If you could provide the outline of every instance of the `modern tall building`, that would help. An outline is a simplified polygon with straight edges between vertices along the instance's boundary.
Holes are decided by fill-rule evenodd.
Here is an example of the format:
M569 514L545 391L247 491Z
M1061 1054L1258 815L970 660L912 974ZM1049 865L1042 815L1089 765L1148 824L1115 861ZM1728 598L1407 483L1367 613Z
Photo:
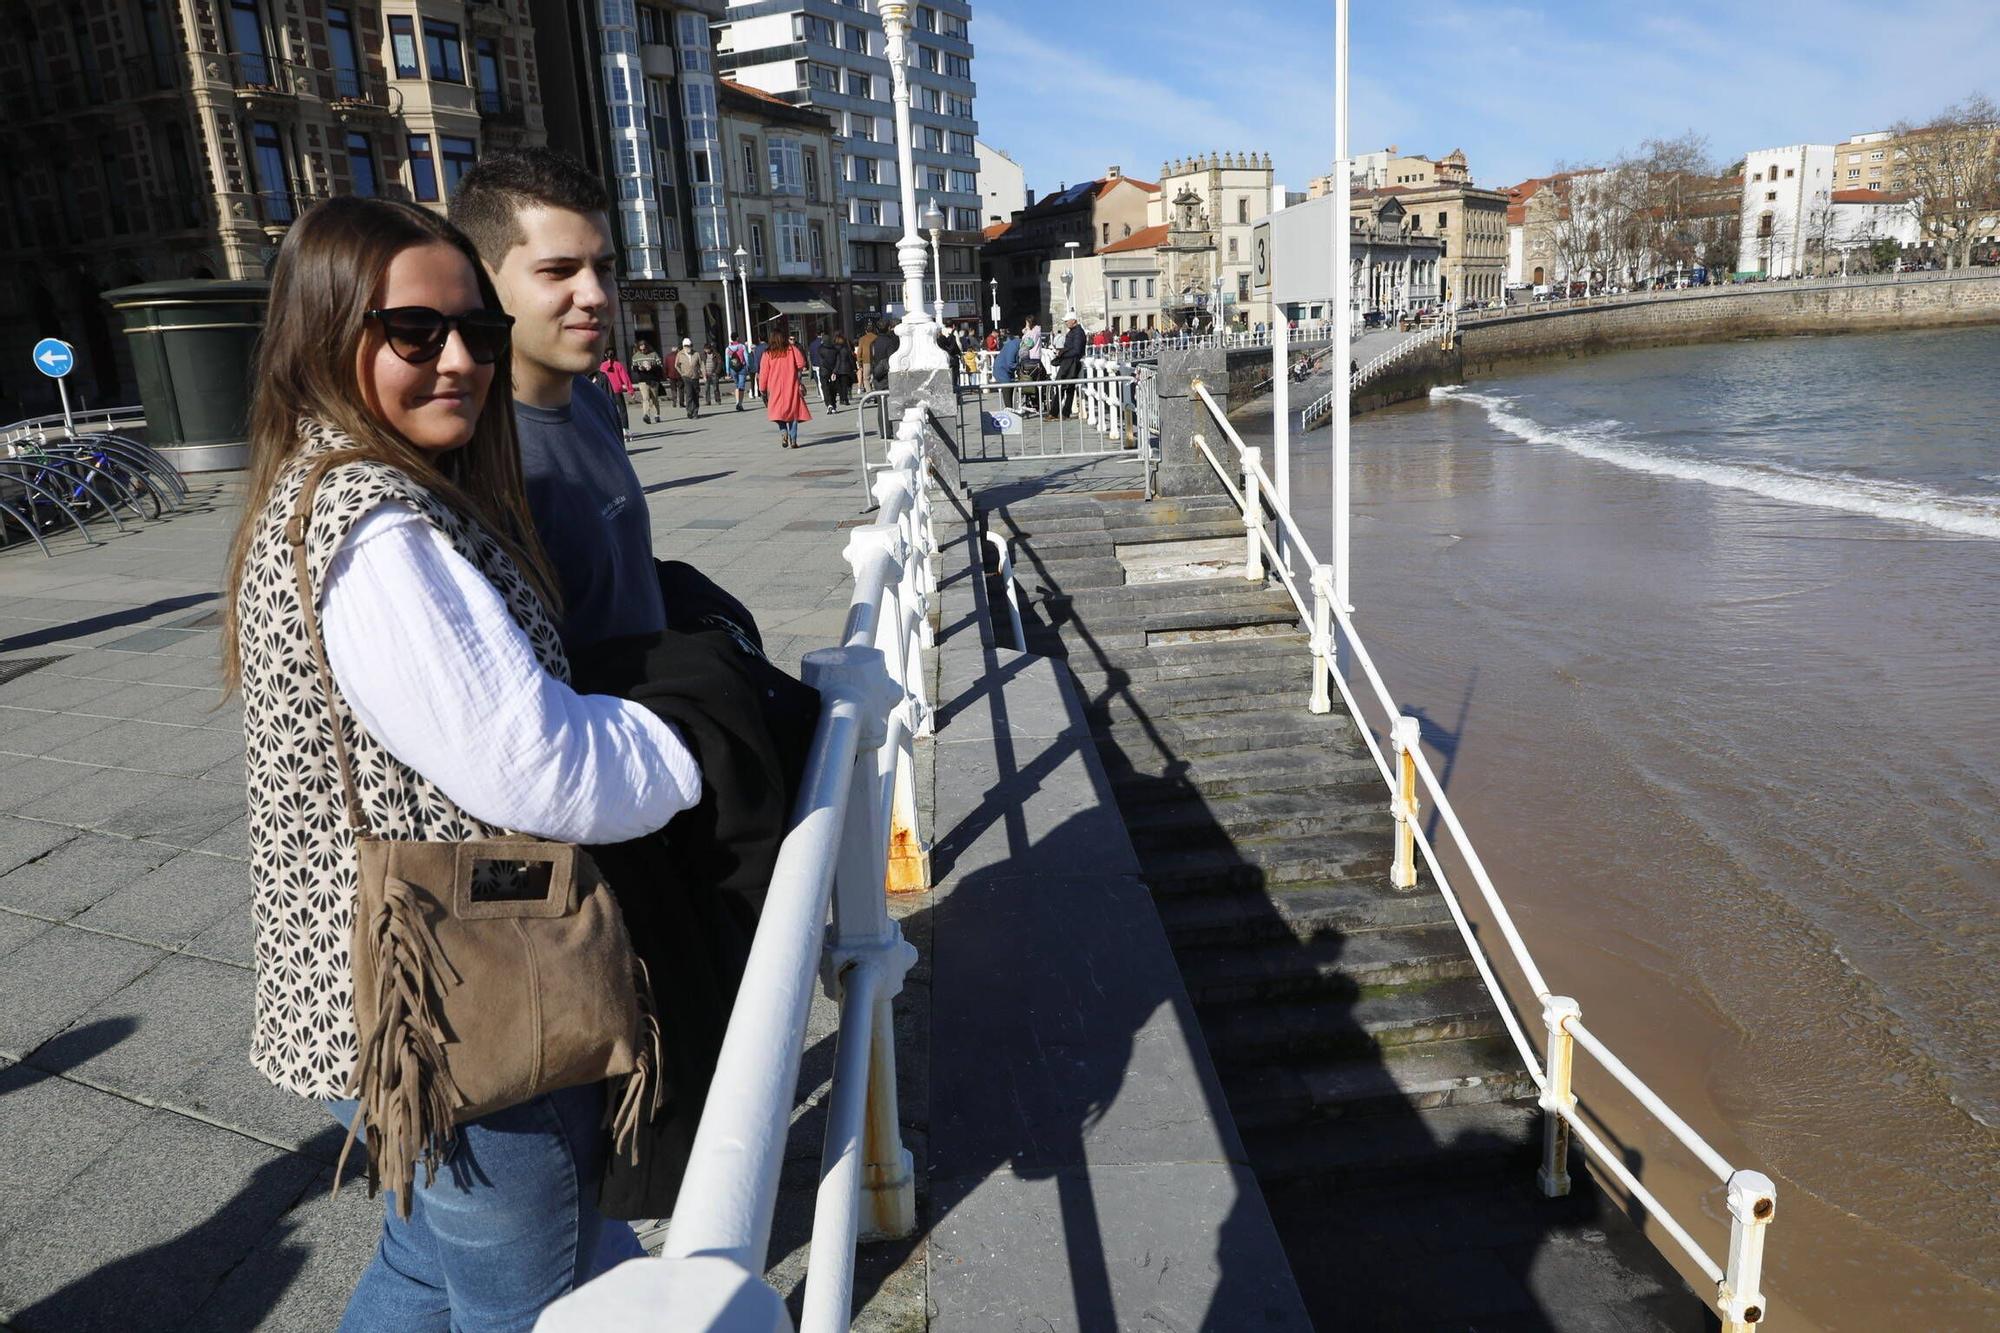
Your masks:
M0 212L0 346L27 346L41 336L60 336L76 346L81 364L69 387L96 403L136 393L125 348L98 293L110 288L166 279L263 277L287 228L311 203L334 194L384 195L444 208L459 177L483 152L542 141L542 95L525 0L423 6L412 0L138 0L128 11L101 0L82 0L66 9L15 7L0 49L0 178L10 198ZM51 394L45 380L0 366L0 411L38 409Z
M978 181L983 197L983 221L985 225L1008 222L1016 211L1029 207L1033 201L1028 190L1024 170L1007 152L975 139Z
M717 68L730 78L793 103L832 113L839 135L837 177L845 224L844 244L854 307L847 315L856 322L879 317L899 302L901 274L894 247L903 233L890 68L876 0L731 0L717 32ZM966 0L932 0L913 6L909 69L915 193L920 211L934 201L945 220L940 245L947 318L976 318L982 305L976 266L982 219L976 148L970 5Z
M603 177L612 200L611 223L619 254L620 315L616 343L623 350L642 334L661 343L722 341L730 322L725 310L733 240L728 227L712 23L724 13L724 0L604 0L583 6L568 0L529 0L544 83L549 144L573 155Z

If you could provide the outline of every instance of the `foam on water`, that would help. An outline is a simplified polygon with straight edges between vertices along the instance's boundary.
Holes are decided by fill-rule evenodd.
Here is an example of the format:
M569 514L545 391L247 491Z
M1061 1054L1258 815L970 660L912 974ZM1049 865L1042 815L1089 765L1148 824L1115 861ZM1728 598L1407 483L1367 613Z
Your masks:
M1549 427L1519 413L1515 400L1444 385L1431 391L1432 399L1461 401L1482 408L1494 426L1526 442L1558 447L1577 455L1631 470L1743 491L1786 502L1812 505L1916 524L1957 535L2000 540L2000 496L1960 496L1905 483L1791 469L1773 465L1693 459L1664 454L1618 438L1619 422L1609 421L1586 427Z

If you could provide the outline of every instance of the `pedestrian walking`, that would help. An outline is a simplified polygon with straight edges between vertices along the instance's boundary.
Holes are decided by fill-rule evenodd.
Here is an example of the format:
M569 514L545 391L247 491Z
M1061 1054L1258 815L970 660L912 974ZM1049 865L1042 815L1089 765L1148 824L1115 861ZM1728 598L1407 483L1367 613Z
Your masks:
M679 350L674 357L675 371L681 381L685 414L688 419L698 419L700 406L702 373L699 355L693 349L691 339L683 338Z
M900 335L892 327L877 333L870 349L869 371L871 388L878 390L887 388L891 360L900 343Z
M766 349L764 343L758 342L751 345L748 352L747 371L750 384L762 401L765 397L760 376L761 363Z
M798 423L812 419L803 394L807 368L805 355L792 343L788 332L777 330L771 333L760 362L759 385L767 401L767 418L778 425L781 447L798 448Z
M816 331L805 347L807 362L823 403L827 401L826 396L827 391L826 386L827 376L825 350L829 343L824 334Z
M709 406L719 406L722 356L715 344L711 342L702 350L701 361L702 378L707 388Z
M725 367L733 381L735 392L735 410L739 412L743 409L743 403L749 371L750 350L740 338L732 338L725 350L724 357Z
M618 359L615 348L607 344L604 356L598 367L602 386L610 396L614 405L621 435L629 434L629 416L628 405L633 386L627 367Z
M853 347L849 345L845 334L835 334L830 354L830 383L833 394L833 406L837 408L852 404L854 387L856 382L856 360Z
M431 1034L379 1008L355 983L358 966L405 968L430 995L432 964L356 920L359 892L384 890L361 850L477 843L513 831L565 844L619 842L655 831L701 796L701 774L684 741L645 706L573 691L553 614L558 583L531 523L501 359L509 355L510 320L472 242L440 217L409 204L343 195L310 209L290 228L273 274L250 411L248 492L224 580L223 677L243 699L256 950L251 1060L272 1083L319 1104L359 1138L386 1190L379 1245L352 1294L341 1327L354 1333L445 1327L527 1331L547 1304L641 1250L629 1227L599 1214L595 1184L605 1157L605 1081L548 1089L457 1123L435 1090L469 1068L471 1039L441 1053ZM558 320L525 313L525 343L561 342L565 386L597 366L601 337L578 333L607 308L594 264L565 286ZM637 1024L555 1004L556 990L464 972L457 981L497 1014L543 1001L547 1031L569 1025L581 1040L638 1041ZM413 940L429 935L385 892L381 911Z
M867 322L864 331L856 341L856 360L862 374L870 375L872 381L873 347L879 335L877 323L872 320Z
M1020 353L1020 339L1003 328L995 331L998 347L994 354L993 367L993 378L996 385L1009 386L1013 383ZM1014 390L1010 387L1003 387L999 396L1002 407L1011 409L1014 405Z
M630 371L640 396L643 422L649 424L662 417L661 392L665 372L663 359L646 339L641 338L636 343Z

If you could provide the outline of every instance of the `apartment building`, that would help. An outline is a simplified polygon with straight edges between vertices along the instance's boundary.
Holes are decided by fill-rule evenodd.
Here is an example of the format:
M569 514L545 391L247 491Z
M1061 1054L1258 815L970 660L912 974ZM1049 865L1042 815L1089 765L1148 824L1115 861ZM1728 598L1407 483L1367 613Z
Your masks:
M787 101L830 114L838 133L836 175L843 211L845 261L851 277L851 318L857 322L882 317L901 304L901 268L894 249L903 232L890 67L881 22L873 0L732 0L717 31L717 65L728 77ZM909 70L915 198L920 212L934 203L945 221L939 239L947 318L976 318L982 304L977 271L983 204L979 189L970 4L963 0L934 0L912 7Z
M543 141L542 93L525 0L436 3L432 0L140 0L132 7L82 0L66 9L16 7L0 54L0 172L10 196L0 215L0 342L26 347L41 336L61 336L79 349L71 391L98 403L135 394L126 350L98 293L147 280L263 277L288 226L315 201L336 194L382 195L444 209L459 178L484 151ZM26 368L0 367L0 405L36 410L52 392Z
M729 162L726 173L730 229L747 251L731 322L742 327L744 283L748 287L751 334L763 338L780 319L802 339L834 325L836 315L852 320L852 295L839 259L840 209L831 172L837 140L830 115L727 80L721 82L722 124Z

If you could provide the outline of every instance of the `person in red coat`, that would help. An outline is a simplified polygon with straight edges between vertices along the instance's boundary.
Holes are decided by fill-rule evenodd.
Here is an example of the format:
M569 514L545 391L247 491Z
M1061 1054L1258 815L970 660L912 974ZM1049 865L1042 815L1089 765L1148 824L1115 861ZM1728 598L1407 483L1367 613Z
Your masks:
M758 385L767 402L767 418L779 426L781 447L798 448L798 424L811 418L803 392L803 378L807 372L805 355L793 343L788 333L780 330L771 333L759 365Z

